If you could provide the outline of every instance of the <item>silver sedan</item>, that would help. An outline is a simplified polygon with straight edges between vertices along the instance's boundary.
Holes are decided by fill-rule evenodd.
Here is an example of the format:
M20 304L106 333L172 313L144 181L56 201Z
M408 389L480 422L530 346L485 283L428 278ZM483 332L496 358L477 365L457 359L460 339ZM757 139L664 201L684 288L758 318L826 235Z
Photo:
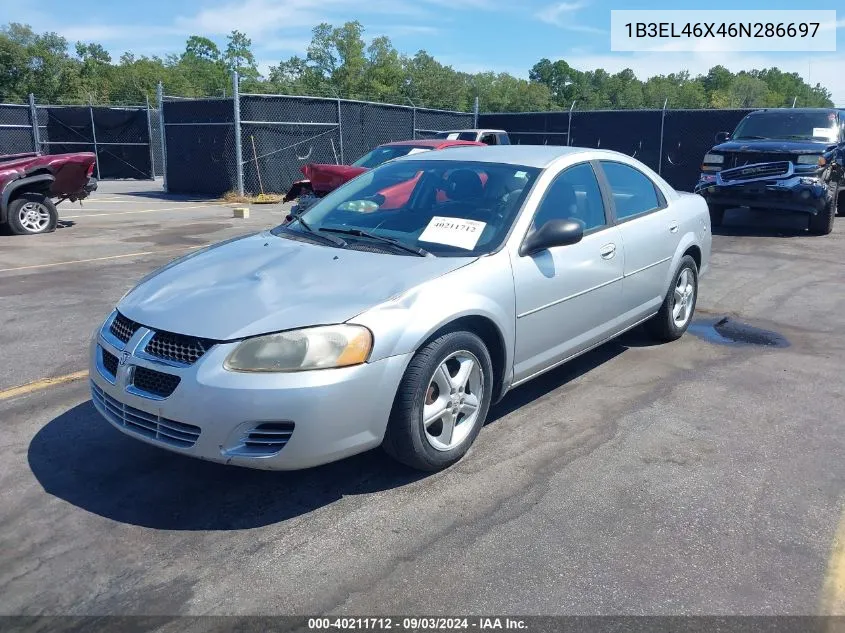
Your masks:
M123 298L94 335L90 347L92 399L101 414L119 430L137 439L190 456L253 468L298 469L325 463L380 446L397 459L418 469L440 470L464 456L480 431L491 405L513 388L641 324L659 341L671 341L683 335L694 314L699 278L708 270L711 246L709 211L701 196L677 192L648 167L625 155L603 150L541 146L459 148L405 157L363 174L322 199L302 215L271 230L220 243L172 262L143 280Z

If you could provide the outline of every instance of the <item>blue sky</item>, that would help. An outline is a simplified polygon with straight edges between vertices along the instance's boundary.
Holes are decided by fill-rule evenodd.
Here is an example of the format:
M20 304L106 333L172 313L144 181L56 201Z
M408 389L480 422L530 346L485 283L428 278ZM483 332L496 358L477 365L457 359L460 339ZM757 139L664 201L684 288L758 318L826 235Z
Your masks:
M0 21L26 22L38 31L55 30L73 42L80 40L101 42L116 58L125 50L148 55L182 51L186 36L199 33L222 43L230 30L239 29L251 37L262 70L293 54L305 52L312 26L323 21L338 25L353 18L363 22L366 36L389 35L399 50L410 54L422 48L452 67L472 72L485 70L504 71L524 77L539 58L563 59L581 70L603 67L612 73L630 66L640 78L687 69L695 75L719 63L734 71L775 65L821 83L834 93L835 103L845 107L845 11L838 12L837 52L809 54L708 52L704 53L611 53L609 29L611 9L796 9L796 3L777 0L734 2L715 0L705 5L654 0L609 3L598 0L567 0L563 2L544 0L241 0L146 0L139 2L92 0L44 0L38 3L0 0ZM800 8L831 9L832 2L811 2L809 7L802 3Z

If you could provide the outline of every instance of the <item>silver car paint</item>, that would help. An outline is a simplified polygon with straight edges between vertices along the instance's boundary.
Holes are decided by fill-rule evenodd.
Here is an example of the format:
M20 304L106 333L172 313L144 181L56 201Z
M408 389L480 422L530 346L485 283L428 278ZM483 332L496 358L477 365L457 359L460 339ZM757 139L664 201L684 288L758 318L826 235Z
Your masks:
M711 236L708 209L700 196L677 193L655 173L627 155L601 150L536 146L451 149L412 156L412 160L458 160L499 162L542 167L542 172L524 204L504 245L496 252L477 258L422 258L345 251L260 234L193 257L155 276L125 297L117 307L130 318L155 328L222 340L298 327L343 321L364 325L374 333L374 348L367 364L352 368L285 374L239 374L223 370L222 361L235 344L220 345L184 373L182 384L167 401L152 403L108 383L96 369L96 342L91 347L92 379L113 397L139 409L201 426L205 437L187 453L207 459L265 468L299 468L329 461L373 447L382 440L394 394L414 351L435 332L462 317L484 318L498 330L504 357L502 392L624 332L656 312L684 253L693 246L700 251L702 276L709 266ZM668 208L588 235L578 243L524 258L517 253L547 186L563 169L584 161L603 159L626 163L648 174L665 195ZM234 457L225 450L238 430L258 419L293 419L297 425L291 441L278 455L260 460ZM614 257L603 257L608 243L615 246Z
M292 240L262 232L195 256L152 277L129 293L119 304L119 311L134 321L168 331L219 340L228 340L311 325L343 322L368 308L423 282L465 265L473 258L400 257L326 247L322 245ZM385 257L389 257L390 265L385 265Z

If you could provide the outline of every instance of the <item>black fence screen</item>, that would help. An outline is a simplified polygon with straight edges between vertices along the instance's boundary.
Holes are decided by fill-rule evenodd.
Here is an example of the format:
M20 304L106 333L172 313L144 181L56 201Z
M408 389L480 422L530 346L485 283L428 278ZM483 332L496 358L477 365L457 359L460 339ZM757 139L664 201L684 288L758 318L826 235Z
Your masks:
M437 131L473 126L473 114L349 100L273 95L241 95L239 101L243 187L246 193L285 193L295 180L302 178L301 167L309 163L350 164L381 143L427 137ZM164 100L165 147L168 191L217 195L237 189L238 177L235 141L234 104L232 100L193 100Z
M198 99L194 100L167 100L162 103L165 134L166 160L166 180L168 191L175 192L218 194L234 189L236 174L234 155L234 110L232 100L218 99Z
M621 152L636 158L660 173L675 189L691 191L697 181L702 157L714 145L716 132L732 131L749 109L734 110L655 110L583 111L536 113L503 113L483 114L479 115L479 127L507 130L513 144L543 144L603 148Z
M91 152L97 155L97 175L103 179L151 179L154 175L151 153L150 121L147 108L133 107L129 108L106 106L59 106L0 104L0 154L7 154L38 151L47 154L74 152Z

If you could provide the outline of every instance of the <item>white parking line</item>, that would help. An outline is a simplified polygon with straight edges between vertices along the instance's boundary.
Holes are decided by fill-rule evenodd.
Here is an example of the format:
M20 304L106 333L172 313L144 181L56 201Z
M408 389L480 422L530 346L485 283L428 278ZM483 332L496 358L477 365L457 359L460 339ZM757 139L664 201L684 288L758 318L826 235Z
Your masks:
M11 272L60 266L64 266L76 264L110 260L116 259L149 255L202 248L209 244L202 245L197 245L151 251L147 251L102 257L67 261L44 264L24 266L12 268L0 269L0 273Z

